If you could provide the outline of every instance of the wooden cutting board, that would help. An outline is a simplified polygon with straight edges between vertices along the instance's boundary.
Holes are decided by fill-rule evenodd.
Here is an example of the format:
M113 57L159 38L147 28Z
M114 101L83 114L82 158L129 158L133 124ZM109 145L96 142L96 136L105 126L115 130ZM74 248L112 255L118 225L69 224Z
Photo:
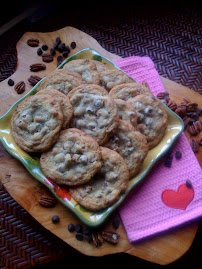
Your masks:
M7 153L0 143L0 179L11 196L43 226L74 248L84 254L92 256L101 256L109 254L124 252L155 263L162 264L167 264L172 262L182 256L190 247L196 234L198 225L194 223L188 226L182 227L174 230L143 241L139 243L132 244L128 241L127 236L122 225L117 230L120 234L120 239L118 245L113 246L105 242L102 246L97 248L92 244L90 244L85 241L80 242L75 239L75 233L68 233L67 226L70 223L79 223L78 219L68 209L58 202L56 206L52 209L46 209L41 207L37 202L40 197L46 190L42 185L27 172L20 162ZM17 55L18 59L16 71L11 77L16 83L23 80L26 84L26 90L24 94L31 89L28 79L32 73L28 70L31 63L42 63L42 58L36 54L37 48L29 47L26 42L30 38L35 38L39 39L41 45L46 44L51 48L55 42L55 38L59 36L66 45L70 45L71 41L76 41L77 47L71 51L70 55L83 48L89 47L95 49L105 56L113 61L120 59L120 57L110 53L102 48L97 41L90 36L79 30L71 27L66 27L55 32L43 33L25 33L17 44ZM193 91L176 83L162 77L162 81L166 89L177 102L181 101L182 97L186 97L193 101L199 102L199 95ZM17 94L13 87L8 86L8 79L0 83L0 98L1 102L0 111L0 115L4 114L12 104L22 96ZM53 62L46 64L47 68L45 71L39 71L36 75L42 77L56 69L57 64L56 55ZM107 220L104 228L107 230L115 230L112 226L111 221L113 216ZM50 217L57 214L61 220L59 224L53 224ZM202 156L200 151L196 156L202 166ZM202 106L202 101L199 105Z

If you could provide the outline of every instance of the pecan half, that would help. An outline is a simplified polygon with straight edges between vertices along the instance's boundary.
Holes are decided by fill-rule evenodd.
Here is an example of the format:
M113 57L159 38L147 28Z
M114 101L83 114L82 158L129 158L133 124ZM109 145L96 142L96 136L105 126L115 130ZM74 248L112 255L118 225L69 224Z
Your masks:
M93 244L97 247L102 245L103 241L103 239L100 233L98 232L92 232L92 240Z
M175 111L177 107L177 104L174 102L170 100L167 102L167 106L173 111Z
M31 75L29 79L28 78L29 83L33 86L37 84L42 78L38 76L34 75Z
M56 199L53 197L46 194L42 195L38 202L42 207L49 208L54 207L56 204Z
M169 97L169 93L167 92L159 92L161 93L157 94L157 98L161 100L163 99L167 99L165 98Z
M194 153L197 153L199 150L199 145L196 139L192 138L194 139L190 139L189 141L192 149Z
M118 233L109 231L103 231L102 234L102 238L109 243L116 245L118 243L119 235Z
M187 131L188 129L189 134L193 135L191 136L196 136L198 133L198 131L195 125L193 124L191 125L189 125Z
M202 130L199 135L199 145L202 146Z
M48 63L53 61L53 56L49 53L44 54L42 55L42 59L43 61Z
M46 69L46 65L41 63L37 63L30 65L30 71L36 72L41 71Z
M190 117L186 116L183 118L183 120L185 127L187 126L191 119Z
M185 109L181 107L177 107L177 109L175 111L176 115L177 114L182 118L184 118L186 115L186 110Z
M188 103L187 106L186 110L188 111L186 112L192 112L197 110L198 104L196 103Z
M147 88L150 89L148 83L146 81L142 81L142 85Z
M27 40L27 44L32 47L37 47L39 44L39 40L35 38L31 38Z
M21 81L17 83L14 88L17 93L20 94L24 92L25 90L25 82L23 81Z
M200 132L202 131L202 121L201 120L197 120L197 121L193 123L194 126L197 131Z

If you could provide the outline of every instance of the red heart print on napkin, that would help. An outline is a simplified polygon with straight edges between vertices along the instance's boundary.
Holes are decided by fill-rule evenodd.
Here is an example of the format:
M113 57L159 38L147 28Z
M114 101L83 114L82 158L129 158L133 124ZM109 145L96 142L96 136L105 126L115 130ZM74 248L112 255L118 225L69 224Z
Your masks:
M184 183L179 186L177 191L171 189L167 189L162 192L162 196L161 196L163 203L167 206L172 208L185 210L189 204L190 204L194 197L194 191L193 187L189 187Z

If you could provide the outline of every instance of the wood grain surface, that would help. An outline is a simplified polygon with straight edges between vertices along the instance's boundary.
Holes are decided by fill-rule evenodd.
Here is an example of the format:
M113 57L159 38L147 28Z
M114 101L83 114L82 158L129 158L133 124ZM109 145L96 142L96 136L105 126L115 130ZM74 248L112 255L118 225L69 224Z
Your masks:
M183 255L190 247L197 231L198 223L193 223L187 226L181 227L135 244L131 244L128 240L122 224L117 230L120 234L120 239L118 245L113 246L106 242L100 247L96 248L95 246L84 241L80 242L75 239L75 234L69 233L66 226L70 223L80 223L75 215L58 202L54 208L50 209L42 208L37 202L41 195L47 192L46 188L42 185L28 173L22 164L6 152L0 143L0 179L11 196L42 225L75 249L86 255L95 256L124 252L155 263L162 264L168 264L174 261ZM23 94L27 93L32 87L28 81L29 76L35 74L29 70L30 64L37 63L42 63L42 58L36 54L37 48L29 47L26 42L30 38L35 38L39 39L41 45L46 44L51 48L55 42L55 38L59 36L66 45L70 45L71 41L76 41L77 47L71 51L70 55L83 48L89 47L95 49L105 56L113 61L120 59L120 57L109 52L103 49L95 39L77 29L70 27L66 27L54 32L44 33L33 33L29 32L23 35L17 45L17 49L18 61L16 71L11 77L16 83L23 80L26 84L26 90ZM162 82L172 98L177 102L181 101L182 97L186 97L202 106L202 101L199 99L200 95L189 89L176 83L162 77ZM0 115L3 115L12 104L22 96L17 94L13 87L8 86L8 79L0 83L0 98L1 102L0 111ZM42 77L56 69L57 64L56 55L53 62L46 64L46 70L38 72L36 75ZM116 211L113 216L107 220L103 229L110 230L115 230L112 226L111 220L114 216L118 216ZM53 224L50 217L57 214L61 220L58 224ZM202 166L202 154L201 150L196 156Z

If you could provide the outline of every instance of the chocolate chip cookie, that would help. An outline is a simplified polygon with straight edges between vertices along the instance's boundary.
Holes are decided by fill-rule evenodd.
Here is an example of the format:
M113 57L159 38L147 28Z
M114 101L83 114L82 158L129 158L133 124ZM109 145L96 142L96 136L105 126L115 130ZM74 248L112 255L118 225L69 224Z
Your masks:
M133 82L134 83L124 83L116 86L112 88L109 94L110 94L110 96L116 99L129 100L127 99L132 98L138 95L142 94L151 96L152 94L150 90L146 87L141 84Z
M129 101L125 101L120 99L114 99L115 102L117 106L119 118L130 123L136 130L137 122L137 114L134 108Z
M138 115L137 124L137 130L139 130L146 138L150 149L154 147L160 142L166 131L167 127L168 116L166 111L160 101L156 98L153 96L139 95L135 97L128 100L132 104L136 111Z
M76 88L68 95L74 110L74 115L70 123L71 127L77 128L87 133L93 137L98 143L100 145L104 144L108 139L111 131L117 126L118 118L117 107L115 102L109 95L105 89L98 85L90 84L85 84L87 85L82 85Z
M139 172L148 153L148 146L146 138L140 132L135 130L133 126L129 123L125 121L119 119L118 128L113 132L114 134L108 141L104 146L109 148L119 153L126 162L128 166L130 175L130 178L134 176Z
M46 77L40 84L37 88L37 91L52 89L55 89L65 94L66 95L74 88L78 86L82 83L82 78L78 73L63 69L58 69L46 76Z
M96 67L98 72L105 71L109 70L108 69L105 64L99 61L95 60L89 60L95 63Z
M58 91L54 89L49 89L46 91L40 91L35 95L45 95L53 97L60 103L63 114L63 122L62 129L64 129L68 128L71 118L72 120L73 114L73 108L68 97L64 94L63 93Z
M93 61L86 59L75 59L77 60L72 60L65 64L63 68L69 70L73 71L81 75L83 80L83 83L91 84L99 84L100 82L100 77L96 67L96 65Z
M71 186L79 185L87 182L100 170L101 166L101 156L100 149L98 144L92 137L80 130L73 128L71 128L61 131L61 132L56 144L47 152L42 154L40 159L40 163L42 170L47 178L51 179L56 183L60 185L64 185Z
M125 162L121 156L116 152L104 147L100 147L101 151L102 161L102 167L100 171L87 183L77 187L71 187L69 190L72 197L80 204L86 208L90 210L97 210L108 207L119 199L121 195L125 192L128 184L129 177L129 173L128 168Z
M11 128L13 137L15 141L19 146L19 147L28 152L42 152L48 150L56 141L59 135L63 122L63 115L60 103L56 99L51 97L47 97L47 95L38 95L28 97L21 102L13 113L11 121Z
M111 89L117 85L125 83L129 83L134 82L131 78L124 73L118 70L107 70L109 71L105 71L99 72L100 76L101 85L109 92Z

